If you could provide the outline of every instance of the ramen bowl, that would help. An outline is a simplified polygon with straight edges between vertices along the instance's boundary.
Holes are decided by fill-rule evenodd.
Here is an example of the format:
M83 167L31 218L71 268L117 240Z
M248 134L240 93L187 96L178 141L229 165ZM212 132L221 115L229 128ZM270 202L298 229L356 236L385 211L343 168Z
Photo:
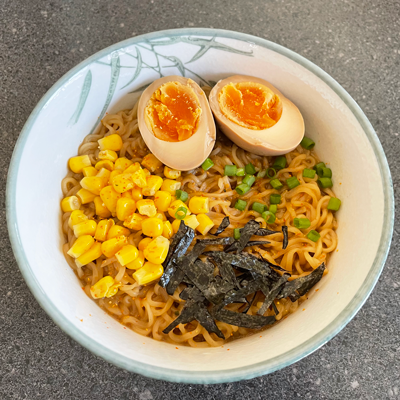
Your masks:
M62 77L40 101L25 124L15 148L9 171L7 193L7 215L9 232L15 256L25 280L39 303L60 328L93 353L118 366L154 378L178 382L213 383L242 380L269 373L289 365L315 351L340 331L352 318L367 299L383 268L390 244L394 217L393 192L390 174L383 150L369 121L348 93L333 79L318 67L294 52L260 38L239 33L210 29L180 29L142 35L114 45L90 57ZM142 336L126 328L107 314L85 295L77 278L65 260L62 252L63 238L61 227L61 181L67 171L67 160L75 154L84 136L95 131L105 113L132 107L145 87L162 75L184 75L201 84L213 85L217 80L236 74L256 76L268 80L299 108L304 118L307 136L315 140L318 156L328 163L334 172L335 193L343 201L338 215L338 248L329 261L329 271L299 310L280 323L258 334L239 339L219 348L195 348L171 345Z

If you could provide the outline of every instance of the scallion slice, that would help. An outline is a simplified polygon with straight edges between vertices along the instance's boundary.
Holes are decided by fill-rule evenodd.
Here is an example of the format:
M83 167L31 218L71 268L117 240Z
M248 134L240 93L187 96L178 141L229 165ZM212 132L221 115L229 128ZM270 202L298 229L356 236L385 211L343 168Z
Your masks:
M275 204L271 204L269 207L269 211L275 214L276 214L277 210L277 205Z
M319 178L317 181L321 188L331 188L333 185L331 178Z
M283 186L283 185L280 181L279 179L274 179L270 181L271 186L275 189L278 190L282 188Z
M272 167L276 170L280 170L286 167L287 161L285 156L278 156L275 160Z
M240 229L239 228L235 228L234 231L234 235L233 235L235 240L239 240L241 235L240 233Z
M270 204L280 204L281 200L281 196L280 194L276 194L274 193L270 195Z
M244 168L238 168L236 174L236 176L245 176L245 172Z
M186 202L188 198L188 193L182 190L176 190L175 194L175 198L176 196L177 200L182 200L180 201Z
M312 230L307 234L307 238L314 242L317 242L319 240L320 236L320 235L317 231L313 230Z
M253 175L246 175L242 182L250 187L253 185L256 179Z
M331 197L329 201L328 206L327 205L328 210L334 211L338 211L340 208L341 204L341 200L337 198Z
M264 211L262 214L262 219L263 217L268 224L273 224L275 222L276 218L275 214L269 211Z
M175 218L179 220L180 220L184 219L187 213L187 208L183 207L179 207L176 212L175 214Z
M319 174L320 179L321 177L326 178L332 178L332 170L330 168L324 167L320 169L321 175Z
M271 167L269 167L266 171L266 176L270 179L274 179L276 177L277 173L275 169Z
M235 204L234 208L235 208L241 211L245 210L247 203L246 201L240 199L239 198Z
M243 195L247 193L251 188L246 184L243 183L239 185L236 188L236 190L239 195Z
M237 172L237 166L235 165L225 165L224 170L225 177L226 176L235 176Z
M208 158L203 162L202 166L203 170L207 171L208 170L213 166L214 166L214 165L213 161L209 158Z
M261 203L257 202L254 202L252 205L252 210L253 210L261 214L265 211L265 205Z
M291 177L286 180L287 186L288 184L289 189L292 189L300 185L300 183L297 178L298 177Z
M308 178L313 179L315 177L316 171L312 169L305 168L303 171L303 172L302 176Z
M310 227L311 223L309 219L307 218L295 218L294 221L294 226L299 229L306 229Z
M310 150L315 146L315 142L311 139L306 137L304 137L300 143L300 145L304 148L308 150Z
M256 171L256 170L253 164L251 163L250 163L245 166L245 170L246 174L250 175L254 175Z
M264 178L266 176L267 172L267 170L260 170L257 174L257 178Z

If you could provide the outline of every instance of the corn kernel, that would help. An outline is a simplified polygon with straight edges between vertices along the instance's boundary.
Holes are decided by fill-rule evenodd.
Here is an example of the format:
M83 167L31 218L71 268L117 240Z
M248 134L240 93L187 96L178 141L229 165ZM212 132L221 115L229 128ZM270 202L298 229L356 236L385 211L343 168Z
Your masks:
M163 232L163 222L161 219L157 218L153 217L155 218L149 218L142 222L142 230L144 235L148 236L153 237L161 236Z
M101 190L100 195L101 198L103 202L112 215L115 215L116 211L117 202L118 200L121 196L121 194L116 192L113 188L112 186L106 186Z
M157 169L161 168L163 164L152 154L150 153L143 158L142 165L146 168L148 168L151 172L155 172Z
M142 229L142 222L147 218L139 214L135 213L133 213L126 219L123 225L129 228L130 229L138 231Z
M120 151L123 145L123 143L122 138L117 134L113 134L98 140L100 150L102 151L107 150Z
M186 204L180 200L175 200L175 201L171 203L170 208L169 206L168 211L169 215L173 218L176 218L175 214L176 214L178 208L183 207L187 210L186 216L187 214L187 216L191 214L191 212Z
M128 244L127 237L125 236L120 236L104 241L101 245L101 250L104 255L108 258L112 257L113 256L124 246Z
M150 262L146 262L143 267L137 270L132 276L138 283L140 285L145 285L161 277L164 271L162 265L158 264L154 264Z
M77 258L90 249L94 243L94 240L92 236L88 235L83 235L76 239L76 240L72 246L67 253L69 255L74 258Z
M70 158L68 164L70 169L75 173L81 173L83 169L83 168L91 166L91 162L89 157L88 155L84 155L82 156L78 156Z
M96 196L96 195L91 192L87 190L82 188L76 194L76 196L80 199L82 204L86 204L92 202Z
M70 215L68 223L69 227L72 229L74 225L78 224L79 223L88 220L88 217L80 210L74 210Z
M134 162L136 163L133 163L126 168L124 172L125 173L133 174L135 172L141 169L142 169L139 163L138 162Z
M139 200L143 199L142 189L138 187L134 187L131 192L132 196L132 197L135 201L139 201Z
M97 225L96 221L88 219L89 220L84 221L73 226L74 236L79 237L85 235L89 235L94 236L97 226Z
M142 194L145 196L154 196L157 191L161 188L163 181L164 180L160 177L155 175L150 175L152 176L147 177L146 182L147 182L146 186L142 189Z
M121 157L116 160L114 166L114 170L119 170L123 171L133 164L131 160L130 160L125 157Z
M177 233L180 226L182 220L175 219L172 223L172 225L171 223L174 233Z
M96 196L94 200L96 214L100 217L103 218L107 218L111 216L111 212L108 209L103 202L103 201L100 196Z
M114 178L118 175L121 175L122 174L122 170L113 170L110 174L108 181L108 184L110 185L114 184L113 183Z
M138 247L140 251L144 251L144 250L149 244L153 239L149 237L143 239L139 242Z
M162 221L166 221L167 219L164 213L162 212L158 212L155 216L155 218L158 218L162 220Z
M130 234L131 233L130 230L122 226L118 225L113 225L108 231L106 239L109 240L116 237L121 236L127 236L127 238Z
M168 239L172 238L172 237L174 233L173 228L170 222L168 221L164 221L163 224L163 231L162 236L163 236ZM179 221L178 219L177 221Z
M81 200L76 196L68 196L70 197L65 197L61 202L61 207L63 212L68 212L72 211L77 210L80 208L81 204Z
M74 261L78 267L81 267L95 260L101 256L102 254L101 249L101 245L99 242L95 242L89 250L84 253Z
M166 166L164 168L164 174L166 178L172 179L176 179L181 176L181 171L172 169Z
M114 220L110 219L104 219L100 221L99 221L96 229L95 236L94 236L97 241L104 241L107 239L107 235L111 227L115 225Z
M149 217L153 217L156 215L157 211L153 200L147 199L142 199L144 200L139 200L137 203L137 208L139 212L141 215L145 215Z
M104 168L110 171L113 171L114 167L114 165L112 161L108 160L100 160L95 164L95 168L98 170L100 170L103 168Z
M133 182L139 187L142 188L146 187L147 183L146 179L146 175L143 169L139 169L131 175L132 177Z
M151 176L151 172L146 168L144 168L143 171L145 175L146 178L150 176Z
M213 228L214 224L212 220L205 214L198 214L197 217L199 224L196 229L203 235L205 235Z
M166 191L157 191L154 196L154 202L156 206L159 211L166 212L170 206L172 197L170 193Z
M132 192L131 191L127 191L121 194L122 198L128 198L133 200L132 196Z
M199 225L199 223L196 217L197 216L193 214L189 216L186 216L183 220L185 224L193 229L196 229Z
M104 177L92 176L94 177L85 177L80 181L81 187L97 195L99 195L102 188L106 186L108 181L108 178Z
M118 159L118 155L115 151L109 150L104 150L99 152L98 157L101 160L108 160L114 162Z
M104 168L101 168L97 175L95 176L105 178L107 179L107 183L109 181L111 174L111 173L108 169Z
M121 285L121 283L115 283L114 279L110 276L106 276L101 279L94 285L90 288L90 290L91 294L94 299L97 299L105 297L109 298L115 295L118 291L118 289Z
M176 181L168 179L165 179L161 187L161 190L164 191L168 192L172 195L175 195L176 190L179 190L181 186L181 182Z
M84 177L96 176L98 172L99 171L95 168L91 166L83 168L82 172L83 172Z
M139 250L139 253L137 258L133 261L127 264L126 263L126 268L130 269L137 270L143 266L145 262L145 259L142 251Z
M133 199L125 197L123 197L118 199L116 207L116 214L118 219L122 221L124 221L128 216L136 211L136 203Z
M131 189L135 186L131 176L133 175L124 173L114 177L112 183L114 190L118 192L119 193L123 193Z
M208 213L209 211L209 199L208 197L200 196L195 196L190 199L189 204L189 208L192 213L197 214L204 213Z
M125 245L122 249L118 251L115 255L119 263L123 266L133 261L137 258L139 253L137 248L135 246L131 245L127 244L129 245Z
M168 239L162 236L158 236L150 242L144 250L144 255L147 260L155 264L162 264L165 260L167 256L169 248L170 243Z

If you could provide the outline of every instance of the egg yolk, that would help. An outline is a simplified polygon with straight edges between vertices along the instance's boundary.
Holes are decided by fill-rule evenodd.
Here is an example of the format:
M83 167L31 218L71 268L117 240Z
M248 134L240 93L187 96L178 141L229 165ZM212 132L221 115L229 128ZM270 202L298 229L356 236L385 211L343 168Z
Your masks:
M151 97L145 109L145 116L150 125L155 136L163 141L175 142L187 140L195 133L198 126L202 110L200 106L200 101L193 89L188 85L184 85L178 82L174 81L163 84L155 91Z
M282 102L279 96L267 87L261 84L252 82L242 82L238 83L231 83L223 87L219 94L218 100L221 111L228 119L237 124L248 129L259 130L270 128L278 122L282 113Z

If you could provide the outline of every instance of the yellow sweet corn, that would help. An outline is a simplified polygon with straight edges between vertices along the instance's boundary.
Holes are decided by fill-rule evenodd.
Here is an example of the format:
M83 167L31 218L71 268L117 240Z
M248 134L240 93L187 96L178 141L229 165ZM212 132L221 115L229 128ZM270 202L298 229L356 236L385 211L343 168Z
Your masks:
M172 237L174 233L171 223L168 221L164 221L163 224L163 231L162 235L166 238L168 239L172 238Z
M121 194L122 199L123 198L128 198L133 200L132 196L132 192L131 191L127 191Z
M109 150L104 150L99 152L98 157L101 160L108 160L114 162L118 159L118 155L115 151Z
M164 271L163 266L159 264L154 264L150 262L146 262L143 267L142 267L132 274L132 277L137 281L139 285L145 285L161 277Z
M102 188L106 186L108 181L108 178L104 177L93 176L89 177L85 177L80 181L81 187L97 195L99 195Z
M214 224L212 220L205 214L199 214L196 216L199 223L199 224L196 229L203 235L205 235L213 228Z
M172 197L170 193L166 191L157 191L154 196L154 202L156 206L159 211L166 212L170 206Z
M134 187L131 191L132 197L135 201L139 201L139 200L143 199L142 189L138 187Z
M150 153L143 158L142 165L146 168L148 168L151 172L155 172L157 169L161 168L163 164L152 154Z
M100 221L99 220L96 230L94 238L98 241L104 241L107 239L107 235L111 227L115 225L114 220L110 219L104 219Z
M163 222L160 218L152 217L154 218L149 218L142 222L142 228L143 234L147 236L154 237L161 236L163 232Z
M96 196L94 200L96 214L100 217L103 218L107 218L111 216L111 212L108 209L103 202L103 201L100 196Z
M67 212L77 210L80 208L81 204L81 200L76 196L68 196L70 197L65 197L61 202L61 207L63 212Z
M91 192L87 190L82 188L76 194L77 198L78 196L82 204L86 204L92 202L96 196L96 195Z
M199 225L199 223L197 219L196 215L193 214L189 216L186 216L183 220L185 224L193 229L196 229Z
M125 169L124 173L127 173L132 174L137 171L141 169L141 167L139 163L137 162L132 163L131 161L131 165L130 165Z
M124 157L123 157L116 159L114 166L114 170L119 170L123 171L133 164L132 161Z
M78 156L70 158L68 164L70 169L75 173L81 173L83 169L83 168L91 166L91 162L89 157L88 155L84 155L82 156Z
M146 187L147 183L146 179L146 175L143 169L139 169L130 176L132 176L132 180L138 187L142 188Z
M169 215L173 218L176 218L176 213L178 208L183 207L187 210L186 216L187 214L187 216L191 214L191 212L186 204L180 200L175 200L175 201L171 203L169 209L168 207L168 211Z
M122 170L113 170L110 174L108 181L108 184L110 185L114 184L113 183L114 178L118 175L121 175L122 174Z
M69 227L72 229L74 225L85 221L89 219L88 218L81 210L74 210L70 215L68 223Z
M109 181L111 174L111 173L108 169L104 168L101 168L97 175L95 176L105 178L107 179L107 183Z
M141 251L139 249L139 253L136 259L133 261L127 264L126 263L126 268L130 269L137 270L143 266L145 262L143 251Z
M89 235L94 236L97 226L97 225L96 221L89 219L85 221L84 221L73 226L74 236L79 237L85 235Z
M164 174L166 178L172 179L176 179L181 176L181 171L172 169L166 166L164 168Z
M81 267L95 260L101 256L102 254L101 249L101 245L99 242L95 242L89 250L84 253L74 261L78 267Z
M170 243L168 239L162 236L158 236L149 243L143 252L146 259L151 262L155 264L162 264L165 260L167 256L169 248Z
M189 208L192 213L197 214L204 213L204 214L209 212L209 199L208 197L200 196L195 196L190 199L189 204Z
M181 186L181 182L176 181L168 179L165 179L162 184L161 189L163 191L169 192L170 194L175 195L176 190L179 190Z
M113 178L112 183L114 190L118 192L119 193L123 193L131 189L135 186L131 176L133 175L124 173L118 175Z
M143 239L139 242L138 247L140 251L144 251L144 250L153 239L149 237Z
M146 168L144 168L143 171L145 175L146 178L150 176L151 176L151 172Z
M142 222L147 218L139 214L135 213L133 213L125 220L123 225L129 228L130 229L138 231L142 229Z
M135 246L131 245L125 245L122 249L118 251L115 255L119 263L123 266L133 261L137 258L139 253L137 248Z
M107 150L120 151L123 145L123 143L122 138L117 134L113 134L98 140L100 150L102 151Z
M101 199L106 207L110 211L113 216L116 214L116 208L118 199L121 198L121 194L115 191L112 186L106 186L101 190L100 195Z
M115 280L110 276L106 276L101 279L95 284L94 284L90 289L91 294L94 299L98 299L106 297L109 298L115 295L118 291L118 289L121 285L121 283L115 283Z
M106 239L109 240L116 237L121 236L127 236L127 238L130 234L131 233L130 230L122 226L118 225L114 225L112 226L111 226L107 234L107 235Z
M152 176L147 177L146 182L147 182L146 186L142 189L142 194L145 196L154 196L157 191L161 188L163 181L164 180L160 177L155 175L150 175Z
M94 240L92 236L88 235L83 235L76 239L76 240L72 246L67 253L69 255L74 258L77 258L90 249L94 243Z
M124 246L128 244L127 237L122 235L105 241L101 244L101 250L104 255L108 258L112 257L113 256Z
M87 167L83 168L82 172L83 172L84 177L96 176L98 172L98 170L92 166Z
M153 217L156 215L157 211L153 200L148 199L145 199L137 201L136 205L138 210L141 215L145 215L149 217Z
M114 163L112 161L108 160L100 160L95 164L95 168L98 170L100 170L103 168L104 168L110 171L113 171L114 167Z
M116 214L118 219L122 221L123 221L130 215L136 211L136 202L131 198L126 197L122 197L118 199L116 207Z
M162 221L166 221L167 219L164 213L162 212L158 212L155 216L155 218L158 218L162 220Z
M172 223L171 226L172 224L172 228L175 234L176 233L177 233L182 220L175 219Z

